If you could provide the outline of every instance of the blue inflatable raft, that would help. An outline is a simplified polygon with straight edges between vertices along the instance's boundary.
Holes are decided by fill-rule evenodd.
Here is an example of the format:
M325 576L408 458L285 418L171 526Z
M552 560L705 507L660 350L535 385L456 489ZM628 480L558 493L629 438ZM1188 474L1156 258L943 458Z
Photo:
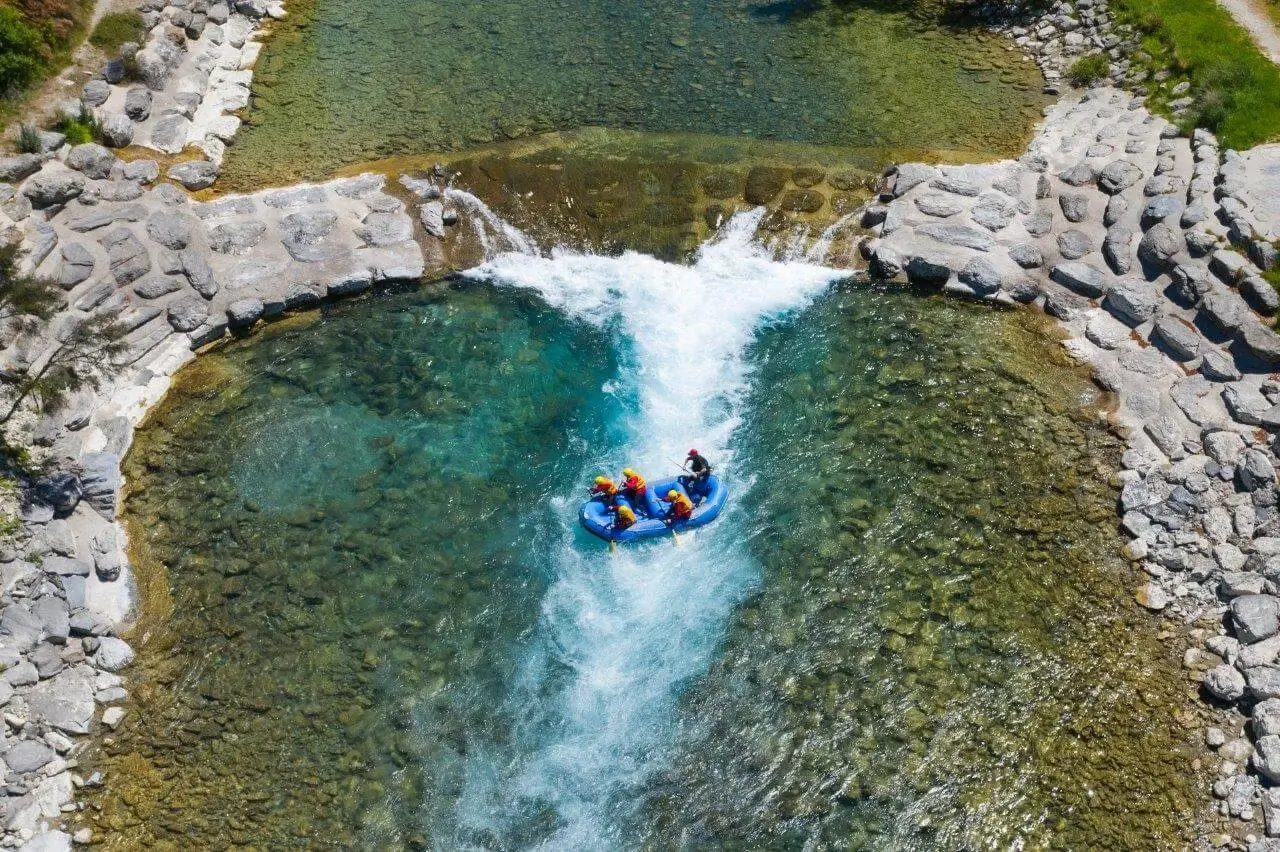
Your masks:
M722 511L727 499L727 489L718 477L713 474L708 479L702 493L689 493L678 479L673 478L649 483L643 506L634 505L621 496L616 499L631 506L637 516L637 522L625 530L613 530L614 514L604 502L598 499L592 499L583 504L580 511L580 522L590 532L609 541L630 541L663 536L704 525L715 519ZM669 526L663 519L669 505L656 496L667 494L672 489L688 494L695 506L690 519Z

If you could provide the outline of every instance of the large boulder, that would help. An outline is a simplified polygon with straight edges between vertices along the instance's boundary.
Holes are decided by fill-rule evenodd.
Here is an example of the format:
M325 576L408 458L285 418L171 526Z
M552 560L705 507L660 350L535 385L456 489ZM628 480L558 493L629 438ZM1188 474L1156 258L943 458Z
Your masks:
M215 182L220 172L219 166L213 162L201 160L181 163L170 168L167 173L169 178L179 183L186 188L193 191L207 188Z
M1277 609L1277 599L1268 595L1245 595L1232 600L1230 605L1231 617L1237 638L1243 643L1250 644L1266 639L1280 631L1280 614Z
M175 251L186 248L191 238L190 227L182 216L167 212L156 212L151 215L146 224L146 229L149 237L154 241L167 248Z
M1215 698L1227 702L1233 702L1243 697L1245 693L1246 685L1245 677L1231 665L1219 665L1206 672L1203 682L1204 690Z
M1238 295L1219 285L1215 285L1203 298L1198 307L1199 314L1207 319L1216 327L1225 332L1233 332L1241 326L1250 314L1248 307Z
M113 519L116 503L116 496L121 484L120 471L120 457L112 453L96 452L83 454L81 458L81 481L85 500L96 509L108 517Z
M110 270L118 286L127 285L147 274L151 269L150 255L146 247L129 228L120 227L112 230L102 237L101 241L108 254Z
M1163 270L1169 267L1174 257L1186 247L1180 230L1176 229L1165 222L1159 222L1150 228L1143 237L1138 246L1138 258L1145 265L1154 270Z
M0 182L11 183L17 183L39 171L44 161L43 157L35 153L26 153L14 157L0 158Z
M975 256L968 261L958 274L959 281L980 296L992 295L1000 290L1002 278L999 271L991 261L982 256Z
M103 139L106 144L114 148L123 148L132 144L134 136L134 123L125 115L118 113L111 113L101 124L101 130Z
M1104 277L1102 272L1092 265L1077 261L1069 261L1053 266L1049 277L1054 281L1082 295L1092 298L1100 297L1104 291Z
M1152 339L1174 359L1183 362L1193 360L1199 353L1201 338L1196 331L1178 318L1167 316L1157 318L1152 330Z
M1103 305L1121 319L1135 326L1145 323L1153 318L1161 302L1161 298L1154 286L1144 281L1135 279L1122 279L1113 284L1106 294Z
M61 287L66 290L71 290L91 276L96 264L94 258L87 248L78 243L64 242L61 247L62 262L59 268L58 281Z
M209 310L205 302L200 299L191 298L179 300L169 305L167 312L168 321L174 330L180 332L191 332L202 326L209 316Z
M248 219L220 224L209 231L209 245L215 251L220 253L238 255L246 254L258 244L266 230L266 224L257 220Z
M231 302L227 309L228 323L233 327L241 328L251 326L264 314L264 304L260 298L244 298Z
M1093 239L1087 234L1077 229L1069 229L1059 234L1056 241L1060 253L1066 260L1077 260L1091 253L1095 247Z
M1268 455L1260 450L1251 448L1244 452L1236 471L1238 481L1243 490L1250 492L1272 485L1276 482L1276 471Z
M133 86L126 94L124 108L126 116L135 121L145 121L150 115L152 104L152 94L145 86Z
M939 222L930 222L921 225L916 229L917 233L944 244L954 246L964 247L985 252L989 251L995 247L995 241L991 234L968 226L956 224Z
M43 476L36 480L31 489L31 494L34 499L51 507L56 515L65 517L73 511L83 495L83 490L79 476L70 472L58 472Z
M1098 185L1100 189L1110 195L1115 195L1136 184L1144 175L1143 171L1137 164L1127 160L1121 159L1113 162L1104 167L1098 176Z
M894 198L900 197L916 186L935 177L940 173L933 167L916 163L906 163L898 166L893 177L892 194Z
M83 175L57 163L50 166L28 180L22 187L22 192L30 201L33 207L42 208L65 203L81 195L85 187L85 179Z
M1268 366L1280 366L1280 336L1260 322L1246 321L1241 324L1239 335L1239 339L1251 354Z
M116 158L107 148L96 143L85 143L71 148L66 160L66 166L81 172L91 179L103 180L109 177Z
M89 666L79 665L63 670L54 677L40 682L26 695L27 703L34 720L50 726L66 733L85 734L89 732L94 712L93 685L94 672Z
M1103 242L1102 251L1104 259L1110 268L1118 275L1128 274L1132 268L1131 257L1131 247L1134 234L1131 229L1121 226L1116 226L1109 229Z
M387 246L404 242L412 237L412 220L404 213L370 213L356 232L357 236L369 246Z

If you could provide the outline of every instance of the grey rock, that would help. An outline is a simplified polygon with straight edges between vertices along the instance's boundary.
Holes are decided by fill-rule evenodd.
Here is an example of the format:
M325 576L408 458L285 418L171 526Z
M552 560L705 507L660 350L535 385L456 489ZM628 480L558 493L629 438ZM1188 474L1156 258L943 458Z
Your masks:
M135 655L133 650L125 641L118 638L106 636L101 638L99 647L94 656L95 665L100 669L112 672L117 671L129 665L133 660Z
M103 68L103 75L105 82L114 85L122 83L127 75L127 69L124 59L120 57L108 59Z
M1038 246L1033 243L1020 243L1009 247L1008 252L1011 259L1019 266L1025 269L1034 269L1043 266L1044 260L1043 255Z
M39 171L43 163L43 158L37 153L26 153L12 157L0 158L0 182L11 183L18 183Z
M1082 231L1075 229L1069 229L1059 234L1057 238L1058 250L1066 260L1077 260L1091 253L1095 247L1091 238Z
M1254 321L1246 321L1241 324L1238 338L1253 356L1269 366L1280 365L1280 336L1261 323Z
M1236 475L1237 481L1242 489L1249 492L1274 485L1276 481L1276 472L1268 456L1260 450L1254 449L1249 449L1244 452L1236 469Z
M1241 281L1238 286L1241 294L1254 309L1269 316L1274 315L1280 307L1280 295L1272 285L1260 275L1250 272Z
M154 182L159 177L159 168L155 160L146 159L132 161L125 164L124 169L124 176L126 180L147 184Z
M1180 213L1183 207L1182 202L1172 196L1158 196L1150 200L1145 206L1140 218L1140 226L1145 230Z
M1157 318L1152 330L1152 339L1176 360L1184 362L1194 359L1198 355L1201 339L1197 332L1179 319L1172 317L1164 316Z
M1144 281L1133 279L1121 279L1113 284L1107 292L1103 303L1105 307L1120 318L1135 326L1153 319L1161 301L1160 295L1153 286Z
M219 25L226 24L229 18L230 10L226 2L217 2L209 5L206 15L209 22Z
M127 90L124 108L126 116L135 121L145 121L150 115L152 103L152 94L145 86L134 86Z
M111 180L95 188L99 200L106 202L130 202L142 197L144 191L138 183L128 180Z
M1215 349L1209 349L1205 353L1201 363L1200 370L1201 374L1212 381L1221 382L1238 382L1242 376L1240 371L1231 358Z
M905 270L909 279L914 283L934 285L945 284L951 276L952 271L946 259L917 255L908 259L905 266Z
M1210 254L1209 265L1209 270L1227 284L1234 286L1242 279L1247 271L1247 262L1243 255L1229 249L1220 249Z
M170 65L158 51L148 48L139 51L135 57L135 63L139 79L152 90L159 91L163 89L170 72Z
M66 669L51 679L41 681L25 696L33 719L69 734L84 734L89 732L94 712L93 689L93 671L88 666L78 665Z
M944 219L948 216L954 216L959 212L964 210L964 205L952 198L937 192L929 192L913 198L915 205L923 214ZM444 238L444 206L438 201L422 204L422 226L434 237ZM434 215L439 215L439 233L435 232L428 223L429 216L434 221Z
M1231 617L1236 636L1243 644L1250 644L1266 639L1280 631L1280 621L1277 617L1277 603L1275 598L1265 595L1245 595L1232 600L1230 604Z
M193 191L210 187L216 180L220 171L218 165L209 161L200 160L181 163L170 168L167 173L169 177L188 189Z
M196 330L208 319L209 311L205 302L198 299L182 299L169 305L167 312L168 321L175 331L182 332L190 332Z
M1167 174L1153 176L1144 186L1143 194L1149 197L1162 194L1180 194L1185 192L1187 187L1185 181L1178 177Z
M133 288L135 294L144 299L156 299L181 290L184 285L184 281L168 276L153 276L142 279Z
M71 148L66 160L67 166L81 172L90 178L99 180L108 178L116 159L109 149L95 143L85 143Z
M1210 214L1207 205L1203 200L1199 200L1185 207L1180 216L1179 223L1182 228L1187 229L1196 225L1209 219Z
M1103 273L1095 267L1079 261L1071 261L1053 266L1049 277L1054 281L1082 295L1092 298L1100 297L1104 292L1103 280Z
M109 269L118 286L124 286L147 274L151 268L150 256L145 246L128 228L116 228L104 235L101 240L102 244L107 251L109 262Z
M37 209L65 203L78 196L85 190L85 179L83 175L61 166L53 166L30 178L22 187L22 192Z
M40 643L28 657L29 662L36 667L39 678L44 679L51 678L65 669L65 664L61 658L60 649L49 643ZM61 641L65 643L69 626L65 622L62 626L62 634ZM42 601L51 599L44 597Z
M425 231L430 235L439 239L445 238L444 210L440 201L429 201L422 205L419 217ZM960 212L963 208L945 196L934 194L915 197L914 201L917 207L927 214L940 217L950 216Z
M78 243L64 242L61 248L62 261L59 271L59 283L62 288L69 291L92 275L96 264L92 255L84 246Z
M960 271L958 277L961 283L967 286L976 294L980 296L990 295L1000 290L1002 280L999 271L988 259L975 255Z
M191 124L190 120L183 115L170 113L159 117L152 126L150 144L154 147L167 153L174 154L180 153L186 146Z
M929 180L938 175L937 170L932 167L915 163L898 165L893 179L892 194L894 198L900 197L919 184Z
M244 298L232 302L227 309L228 321L232 327L245 327L250 326L262 316L265 307L261 299L254 298Z
M1245 677L1233 667L1228 665L1219 665L1209 670L1205 675L1202 683L1205 690L1211 695L1219 700L1227 702L1235 702L1244 696L1246 687Z
M202 251L195 249L189 248L180 252L178 256L181 263L182 271L193 288L202 296L207 299L212 299L219 289L219 285L209 264Z
M4 762L12 771L21 775L37 771L51 761L56 755L52 749L42 744L32 740L21 740L4 753Z
M209 231L209 245L215 251L226 254L244 255L257 245L266 230L266 224L257 220L245 220L220 224Z
M72 852L73 842L88 843L81 832L90 830L85 829L75 835L82 839L76 840L65 832L57 830L45 831L37 834L20 847L18 852ZM92 839L91 830L87 839Z
M146 225L147 233L152 240L172 250L179 250L186 248L191 238L190 228L186 221L179 215L173 212L159 211L150 216Z
M1104 211L1103 224L1109 228L1121 221L1127 213L1128 209L1128 203L1124 197L1119 195L1115 195L1110 198Z
M992 232L996 232L1002 230L1012 222L1018 213L1018 206L1010 200L993 195L980 201L971 212L971 220Z
M1202 297L1210 292L1213 286L1213 280L1206 268L1198 264L1190 263L1177 264L1171 271L1170 275L1172 282L1170 289L1170 296L1185 306L1193 306L1198 304Z
M1152 227L1144 235L1139 243L1137 255L1140 261L1150 268L1162 270L1169 268L1174 257L1186 246L1180 231L1161 221Z
M89 209L87 213L65 220L66 226L72 230L83 233L98 229L122 221L138 221L146 215L146 208L140 204L126 204L122 205L106 204L101 204Z
M1232 332L1239 328L1249 314L1249 309L1239 296L1217 284L1204 296L1199 305L1199 313L1220 329L1227 332Z
M370 213L363 221L361 227L357 229L356 234L366 244L372 246L386 246L404 242L412 237L412 222L409 217L401 213Z
M1098 174L1088 162L1083 161L1059 174L1060 180L1073 187L1078 187L1093 183L1098 179Z
M1280 782L1280 736L1271 735L1260 738L1256 744L1256 749L1253 759L1254 768L1263 778L1273 783Z
M1260 416L1271 408L1271 403L1256 390L1244 386L1232 384L1222 390L1222 400L1233 418L1244 425L1260 425Z
M1208 256L1217 247L1217 239L1211 234L1205 231L1197 229L1184 231L1184 238L1187 244L1188 252L1192 257L1197 258Z
M1261 701L1253 707L1251 726L1255 738L1280 734L1280 698L1272 698Z
M1068 192L1059 195L1059 203L1064 216L1069 222L1076 223L1083 222L1089 215L1089 197L1082 193Z
M1103 243L1102 252L1104 259L1108 265L1116 274L1121 275L1129 273L1132 267L1131 258L1132 241L1134 235L1131 229L1121 226L1115 226L1109 229Z
M1135 184L1144 177L1143 170L1136 164L1128 160L1122 159L1113 162L1104 167L1098 177L1098 185L1100 189L1110 195L1115 195Z
M41 477L34 482L30 491L32 498L51 507L58 516L65 516L71 513L83 495L83 490L79 477L69 472L54 472Z
M1276 267L1280 260L1280 253L1273 244L1264 240L1258 239L1249 244L1247 252L1248 256L1258 268L1264 271L1268 271Z
M1024 227L1030 236L1037 237L1044 236L1052 230L1053 226L1053 217L1048 211L1038 211L1024 218Z
M100 106L106 102L110 96L111 92L111 87L107 81L99 79L92 79L84 87L82 91L81 100L87 105L91 107L96 107Z
M116 495L120 487L120 457L114 453L96 452L81 455L81 480L85 499L99 511L113 518L116 504Z
M943 175L930 181L929 185L933 188L949 193L966 197L977 197L981 191L981 187L976 183L956 177Z
M1025 304L1029 304L1035 301L1041 294L1042 290L1036 282L1029 278L1022 278L1009 282L1006 286L1006 290L1010 297L1016 301Z
M117 113L111 113L101 123L101 131L104 142L114 148L123 148L132 144L134 136L134 124L127 116Z

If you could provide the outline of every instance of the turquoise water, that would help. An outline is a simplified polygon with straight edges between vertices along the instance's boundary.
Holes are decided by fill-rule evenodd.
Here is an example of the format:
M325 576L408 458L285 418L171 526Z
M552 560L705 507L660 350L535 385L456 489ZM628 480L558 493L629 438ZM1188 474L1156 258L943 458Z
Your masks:
M146 620L140 670L147 678L120 733L95 761L111 778L89 813L115 849L221 845L516 849L1108 847L1180 848L1191 823L1183 744L1169 720L1179 700L1175 668L1123 591L1132 579L1113 554L1112 495L1099 462L1119 446L1087 419L1088 382L1047 352L1033 321L980 308L846 286L832 269L774 261L750 242L757 220L740 216L687 267L640 255L504 254L440 290L384 295L201 358L142 431L128 461L131 533L173 598L172 618ZM631 463L658 477L693 443L711 456L732 483L733 503L717 524L672 541L611 551L576 527L575 510L592 475Z
M252 103L220 179L222 188L327 176L340 166L402 154L446 152L585 126L669 133L679 132L873 149L937 149L997 157L1015 155L1045 103L1039 71L1007 42L969 26L948 27L893 5L747 0L582 2L578 0L485 0L467 3L315 0L292 8L256 66Z

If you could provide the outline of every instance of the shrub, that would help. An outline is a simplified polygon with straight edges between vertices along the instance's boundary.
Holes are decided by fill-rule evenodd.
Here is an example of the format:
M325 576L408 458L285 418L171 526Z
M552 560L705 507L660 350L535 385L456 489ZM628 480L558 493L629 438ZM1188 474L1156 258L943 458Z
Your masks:
M115 55L123 44L130 41L140 43L144 40L145 27L141 14L136 11L115 12L104 15L95 28L89 39L92 44L101 49L109 55Z
M48 54L48 49L39 31L27 23L18 11L8 6L0 6L0 96L23 88L35 80L40 73Z
M101 136L101 130L97 119L91 110L82 101L78 117L64 113L55 128L65 135L67 143L71 145L77 145L100 140Z
M42 146L41 140L37 129L31 125L24 123L20 125L19 132L18 146L21 153L39 153Z
M1093 53L1079 58L1069 68L1067 76L1072 85L1078 87L1084 87L1095 81L1107 78L1110 73L1110 63L1108 57L1102 53Z

